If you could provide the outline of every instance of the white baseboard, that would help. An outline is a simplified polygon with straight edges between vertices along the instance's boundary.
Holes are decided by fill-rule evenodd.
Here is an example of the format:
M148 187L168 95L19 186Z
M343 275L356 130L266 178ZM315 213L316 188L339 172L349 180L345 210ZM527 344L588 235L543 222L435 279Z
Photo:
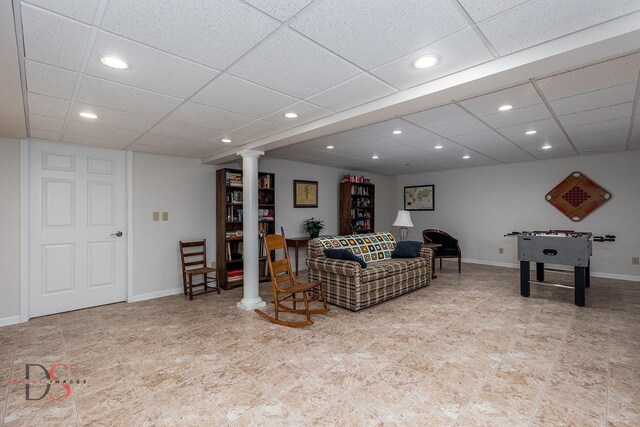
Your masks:
M591 276L594 277L614 279L618 280L633 281L640 281L640 276L617 274L611 273L597 272L591 271ZM511 268L519 268L519 264L514 263L500 262L482 260L468 259L463 258L462 262L474 264L486 265L493 266ZM532 269L535 265L532 262Z
M133 296L133 301L131 302L136 302L148 300L158 298L175 295L183 293L183 287L178 287L180 288L175 288L159 291L142 294Z
M13 316L2 318L0 318L0 327L12 325L20 323L20 317L19 315L17 316Z

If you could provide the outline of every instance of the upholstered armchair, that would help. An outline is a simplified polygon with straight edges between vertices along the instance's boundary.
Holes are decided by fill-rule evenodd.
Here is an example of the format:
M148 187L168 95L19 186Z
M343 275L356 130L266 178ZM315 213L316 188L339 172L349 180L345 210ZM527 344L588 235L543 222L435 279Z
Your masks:
M435 249L434 259L440 259L440 270L442 270L442 258L458 258L458 271L461 272L461 251L458 240L453 237L449 234L441 230L435 229L426 229L422 231L423 241L426 243L441 244L442 246Z

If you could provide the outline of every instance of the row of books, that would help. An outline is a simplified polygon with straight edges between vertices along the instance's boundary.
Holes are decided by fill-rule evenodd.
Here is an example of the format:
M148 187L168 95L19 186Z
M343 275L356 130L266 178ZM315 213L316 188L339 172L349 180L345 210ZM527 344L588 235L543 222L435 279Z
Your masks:
M363 198L356 198L352 201L352 205L358 207L366 208L367 207L371 207L372 202L370 198L369 197Z
M360 231L368 231L372 229L371 220L372 219L355 219L357 220L352 220L352 226L353 230L357 232Z
M360 209L354 208L356 209L351 209L351 217L354 218L371 218L371 210L366 210Z
M243 201L243 191L233 190L232 191L228 191L226 197L226 202L229 203L242 203Z
M270 189L272 188L272 184L271 175L264 175L259 177L259 188L264 189Z
M226 184L227 186L236 187L242 187L242 174L237 172L227 171L226 174Z
M353 195L364 196L368 196L370 195L369 191L369 187L353 186L351 188L351 194Z
M226 239L229 240L233 240L242 239L243 235L243 230L230 230L232 231L227 231L225 234Z
M231 282L240 281L244 280L243 279L243 269L233 269L235 270L231 270L227 271L227 280Z
M344 175L341 181L342 183L347 182L364 184L368 184L371 182L370 179L363 176L348 175Z
M226 221L229 222L241 222L243 219L243 209L240 207L231 206L227 206L226 211Z
M234 261L241 260L243 256L243 241L232 241L235 239L230 239L226 244L226 261ZM263 258L266 256L266 252L264 244L264 239L260 237L259 242L259 258Z

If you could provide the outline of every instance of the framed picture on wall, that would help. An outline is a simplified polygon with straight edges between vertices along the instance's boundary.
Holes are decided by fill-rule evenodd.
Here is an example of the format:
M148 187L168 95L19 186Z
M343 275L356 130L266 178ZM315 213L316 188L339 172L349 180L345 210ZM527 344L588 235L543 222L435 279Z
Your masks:
M420 186L410 186L404 187L404 209L410 211L434 211L434 185L422 185Z
M294 208L318 208L318 181L294 180L293 183Z

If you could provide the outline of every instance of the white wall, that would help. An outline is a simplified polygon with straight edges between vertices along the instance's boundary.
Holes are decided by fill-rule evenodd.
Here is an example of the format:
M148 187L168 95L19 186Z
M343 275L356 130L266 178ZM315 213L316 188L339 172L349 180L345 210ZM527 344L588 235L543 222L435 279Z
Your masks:
M618 235L616 243L594 243L592 272L613 275L634 276L629 278L640 279L640 266L631 264L631 257L640 257L640 151L634 151L512 164L399 176L395 178L395 205L399 208L403 203L403 186L429 184L435 184L435 212L410 212L416 228L410 230L410 239L421 240L420 231L425 228L440 228L459 238L464 258L492 263L517 264L516 239L503 237L507 232L525 230L570 229ZM612 193L612 199L579 223L574 223L548 203L543 196L573 171L582 172ZM504 254L498 254L498 247L504 247Z
M14 139L0 138L0 296L0 325L16 322L19 314L20 282L20 197L19 180L20 148L19 140Z
M139 153L134 153L133 193L134 227L134 282L133 287L136 300L169 294L182 286L182 280L178 246L180 240L188 240L207 239L207 253L209 260L215 261L215 167L201 164L201 160ZM169 222L152 222L152 214L155 210L169 212Z

